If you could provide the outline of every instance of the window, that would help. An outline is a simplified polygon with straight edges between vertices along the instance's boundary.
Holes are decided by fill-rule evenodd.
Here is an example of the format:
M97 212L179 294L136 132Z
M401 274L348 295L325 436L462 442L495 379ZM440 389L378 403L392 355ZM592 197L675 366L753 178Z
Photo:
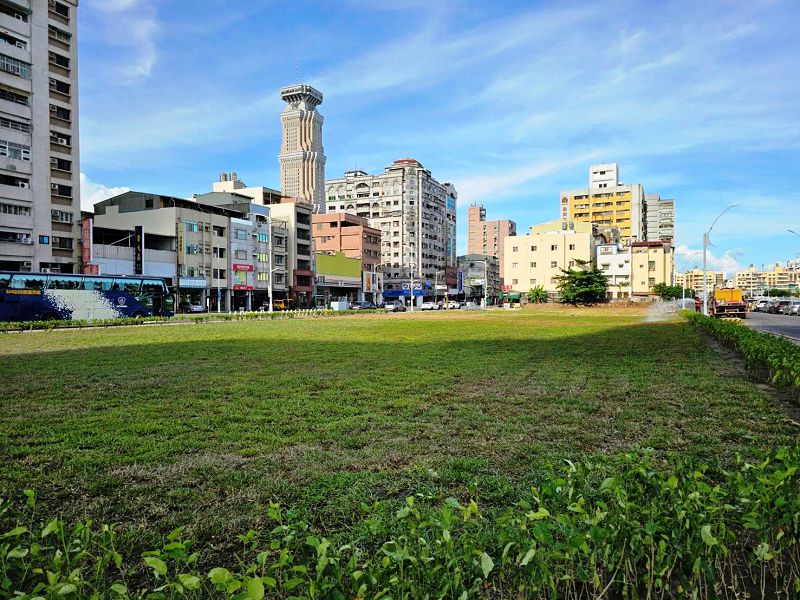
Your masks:
M0 206L0 214L6 214L10 215L28 217L31 215L31 211L30 207L2 203Z
M535 261L534 262L530 262L530 267L532 268L536 268L537 264Z
M62 68L69 69L70 59L54 52L49 50L49 61L50 63Z
M235 258L238 260L246 260L247 258L247 252L244 250L236 250L235 253Z
M268 282L269 280L269 273L267 272L257 272L256 277L257 281L264 282Z
M261 253L257 253L257 260L260 262L267 262L269 261L268 254L263 252L259 252Z
M50 104L49 108L51 116L52 116L65 121L71 121L71 111L68 109L54 104Z
M189 221L184 221L184 230L187 232L192 232L197 233L199 230L199 226L197 222Z
M53 77L49 77L49 86L50 90L66 95L70 94L71 87L69 83L63 82Z
M536 252L537 250L537 246L533 245L535 246L531 246L531 250L532 252Z
M550 266L552 268L558 267L557 266L557 261L551 261Z
M114 278L112 289L117 289L128 292L132 294L138 294L140 290L141 284L141 280L132 278Z
M235 239L240 240L246 240L247 238L247 233L245 230L241 229L235 229L234 234L235 232Z
M576 261L572 260L570 261L569 262L569 268L571 268L575 266L575 262Z
M224 259L225 257L225 249L221 247L214 247L212 252L214 257L217 258Z
M7 117L0 117L0 127L7 129L19 131L23 133L30 133L31 129L30 124L6 118Z
M0 156L21 160L30 161L31 159L30 147L23 145L10 142L4 140L0 140Z
M42 244L46 245L50 243L50 237L46 235L40 235L39 238L39 243Z
M519 263L515 262L513 263L512 264L512 269L514 269L518 268L518 264Z
M512 279L512 285L516 285L518 284L518 280L516 279Z
M69 7L59 2L52 0L50 0L49 5L49 9L62 17L69 18Z
M656 262L654 261L649 261L648 264L648 271L655 271L656 269Z
M8 56L0 54L0 70L5 71L26 79L31 79L31 65Z
M62 30L58 28L53 25L48 25L48 35L64 43L69 44L71 39L71 34Z
M260 243L268 243L269 239L268 234L266 233L258 233L257 236L257 241Z
M57 237L53 236L52 239L52 246L58 249L73 250L73 239L64 237Z
M51 221L66 223L72 223L73 217L73 213L65 211L57 210L53 209L51 212Z
M575 250L575 244L570 244L569 246L569 250Z
M215 279L225 280L226 278L226 270L224 269L213 269L213 273L212 277Z
M13 18L15 18L23 22L28 22L28 14L19 11L12 7L0 4L0 13L5 14Z
M78 290L84 289L83 278L79 276L57 275L59 276L51 276L48 282L47 289L55 289Z
M551 251L556 251L558 247L558 246L554 244L555 245L551 245Z
M11 281L10 289L29 289L40 290L44 288L46 283L46 276L34 274L14 274Z
M512 252L518 252L518 246L513 246L512 248Z
M185 249L186 254L191 255L198 255L202 253L201 247L199 245L195 244L186 244L186 251Z
M218 237L224 237L225 235L225 228L220 226L214 226L213 229L213 234Z
M29 101L28 96L24 95L5 89L0 88L0 100L4 100L15 103L24 105L28 105Z
M530 279L530 284L535 285L537 280L534 278L535 279Z

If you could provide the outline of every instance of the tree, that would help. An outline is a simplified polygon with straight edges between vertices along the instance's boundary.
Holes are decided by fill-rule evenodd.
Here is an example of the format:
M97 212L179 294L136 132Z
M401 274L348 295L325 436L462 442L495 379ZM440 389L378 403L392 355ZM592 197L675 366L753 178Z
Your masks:
M546 291L543 286L540 285L533 288L531 288L527 295L527 298L530 303L545 303L548 299L548 295Z
M668 300L679 299L683 297L689 298L693 298L695 294L694 290L687 288L683 288L680 286L671 286L664 283L658 283L653 288L654 293L658 295L663 300Z
M563 303L582 304L589 304L604 300L606 296L607 282L605 275L596 267L591 267L587 261L576 260L579 269L571 268L567 270L561 269L562 275L557 277L559 290L560 290Z

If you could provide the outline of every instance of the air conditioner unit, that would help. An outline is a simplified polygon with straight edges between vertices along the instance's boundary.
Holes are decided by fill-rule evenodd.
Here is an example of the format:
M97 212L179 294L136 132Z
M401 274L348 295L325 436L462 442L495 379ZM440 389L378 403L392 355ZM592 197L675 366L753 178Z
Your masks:
M21 14L15 13L15 15L14 15L17 20L24 21L24 17Z
M51 189L53 190L57 190L59 189L59 185L55 183L51 183Z
M50 273L50 268L49 268L44 267L40 269L41 274L42 273Z
M57 140L59 144L64 145L68 145L67 139L63 138L58 138Z
M50 112L57 112L57 107L58 106L50 104L52 105L49 105Z
M30 188L30 184L27 182L18 182L18 186L21 188Z
M51 165L58 165L58 159L54 157L51 157L50 160Z
M24 49L26 48L26 44L25 43L21 41L17 41L15 45L19 48Z

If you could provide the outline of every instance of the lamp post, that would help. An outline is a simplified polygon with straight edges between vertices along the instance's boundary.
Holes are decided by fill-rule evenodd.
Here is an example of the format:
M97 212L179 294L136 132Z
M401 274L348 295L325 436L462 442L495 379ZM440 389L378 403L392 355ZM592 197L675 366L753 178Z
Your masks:
M738 206L738 203L734 203L721 212L712 223L707 232L704 233L703 238L703 279L704 277L703 286L704 290L703 303L703 314L707 316L708 314L708 292L707 269L707 248L710 243L710 234L714 226L721 216L730 209Z

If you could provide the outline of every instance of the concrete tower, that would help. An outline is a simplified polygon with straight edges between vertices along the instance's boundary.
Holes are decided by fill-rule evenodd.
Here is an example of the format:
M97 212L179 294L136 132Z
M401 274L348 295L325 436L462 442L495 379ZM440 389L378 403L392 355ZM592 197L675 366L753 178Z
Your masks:
M281 183L281 190L284 195L298 198L313 204L317 213L325 213L325 167L326 159L322 143L322 132L323 118L315 108L323 101L323 94L310 85L299 84L281 88L281 98L288 104L281 114L282 128L282 144L279 156Z

